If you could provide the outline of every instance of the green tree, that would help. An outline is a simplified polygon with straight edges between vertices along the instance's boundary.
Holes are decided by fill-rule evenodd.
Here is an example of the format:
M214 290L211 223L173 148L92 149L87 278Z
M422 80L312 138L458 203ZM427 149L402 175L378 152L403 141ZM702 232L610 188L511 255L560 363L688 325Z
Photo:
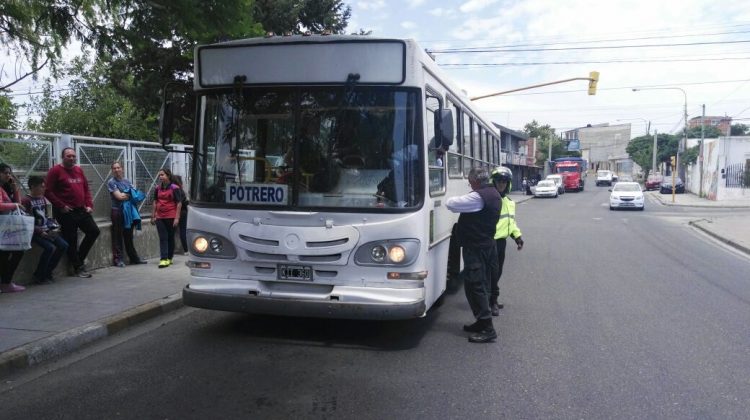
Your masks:
M11 98L7 96L7 94L0 92L0 128L9 129L15 129L17 126L17 106L12 102Z
M653 136L649 135L637 137L631 140L626 147L626 151L632 160L640 166L650 172L656 168L652 168L653 150ZM657 134L657 163L670 161L670 157L676 154L679 142L683 135Z
M696 164L699 152L699 146L698 145L688 148L682 153L681 158L681 164L685 165L690 164Z
M524 132L529 135L530 138L537 138L537 165L544 165L548 158L548 153L550 142L553 142L553 146L557 138L555 131L549 124L541 125L536 120L532 120L532 122L528 123L524 126Z
M716 126L706 125L704 129L704 134L703 134L705 138L716 138L722 135L721 131ZM688 130L688 138L701 138L701 126L696 126L698 127L693 127Z
M326 30L339 34L343 32L351 15L351 8L347 6L340 0L256 0L255 9L255 16L266 31L281 34L285 33L300 34L306 31L313 33L321 33Z
M31 68L27 70L0 68L0 90L7 88L30 76L34 76L40 69L47 66L55 75L62 61L62 50L73 39L86 43L92 42L93 29L107 19L109 10L107 6L116 3L116 0L61 0L57 1L41 0L2 0L0 4L0 43L6 54L26 58Z
M750 126L743 124L732 124L731 127L730 131L732 136L743 136L750 135Z
M69 84L71 90L59 95L55 95L48 80L40 97L34 99L31 106L33 112L41 116L39 122L29 122L29 128L34 130L92 136L144 140L156 140L156 121L154 116L145 115L138 107L108 84L103 76L107 71L100 62L92 67L85 58L75 59L67 74L74 77ZM133 84L132 77L120 82L124 84Z

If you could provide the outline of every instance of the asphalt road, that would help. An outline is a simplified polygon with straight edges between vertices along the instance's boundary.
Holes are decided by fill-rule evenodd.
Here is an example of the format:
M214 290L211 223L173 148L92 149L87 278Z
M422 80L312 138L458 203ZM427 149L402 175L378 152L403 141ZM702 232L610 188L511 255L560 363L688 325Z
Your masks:
M527 246L520 253L509 245L501 292L506 307L494 322L500 339L494 344L469 344L460 326L471 319L462 291L449 296L423 319L399 322L368 322L265 317L185 309L50 365L43 365L0 386L0 415L3 419L84 418L463 418L559 419L600 418L747 418L746 404L750 397L750 277L750 260L716 244L686 225L694 213L722 210L663 208L649 201L646 211L608 211L606 187L589 187L583 193L568 193L556 199L533 199L518 206L518 216Z

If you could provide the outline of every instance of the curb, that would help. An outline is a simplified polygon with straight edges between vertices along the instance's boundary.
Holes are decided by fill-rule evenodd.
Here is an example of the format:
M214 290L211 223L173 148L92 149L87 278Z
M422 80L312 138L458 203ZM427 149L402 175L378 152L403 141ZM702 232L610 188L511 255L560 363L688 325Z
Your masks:
M699 220L691 221L688 224L708 235L726 244L731 246L736 249L750 255L750 248L731 240L721 236L701 225L701 222L711 223L703 219Z
M127 328L183 307L182 296L180 292L124 311L120 313L50 336L35 341L12 349L0 354L0 377L3 377L15 371L39 364L72 352L100 339L113 335Z

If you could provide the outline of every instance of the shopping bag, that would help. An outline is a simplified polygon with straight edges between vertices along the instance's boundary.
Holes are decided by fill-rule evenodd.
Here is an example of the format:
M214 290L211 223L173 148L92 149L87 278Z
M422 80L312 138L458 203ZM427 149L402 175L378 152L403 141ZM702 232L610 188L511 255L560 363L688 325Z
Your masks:
M0 215L0 250L7 251L21 251L31 249L31 241L34 231L34 217L26 215L19 210L15 210L9 214Z

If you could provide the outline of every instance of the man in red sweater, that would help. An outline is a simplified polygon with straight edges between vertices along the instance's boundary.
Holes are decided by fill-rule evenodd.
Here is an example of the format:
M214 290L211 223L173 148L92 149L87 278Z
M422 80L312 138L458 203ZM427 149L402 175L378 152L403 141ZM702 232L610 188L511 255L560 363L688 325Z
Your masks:
M87 180L81 168L76 165L76 151L72 148L65 148L62 152L62 163L55 166L49 170L46 181L46 190L45 195L53 205L54 217L60 224L63 237L69 245L67 255L76 276L87 278L92 276L85 268L84 261L100 232L98 227L91 214L93 210L93 201ZM84 238L78 246L78 232L79 228L85 235Z

